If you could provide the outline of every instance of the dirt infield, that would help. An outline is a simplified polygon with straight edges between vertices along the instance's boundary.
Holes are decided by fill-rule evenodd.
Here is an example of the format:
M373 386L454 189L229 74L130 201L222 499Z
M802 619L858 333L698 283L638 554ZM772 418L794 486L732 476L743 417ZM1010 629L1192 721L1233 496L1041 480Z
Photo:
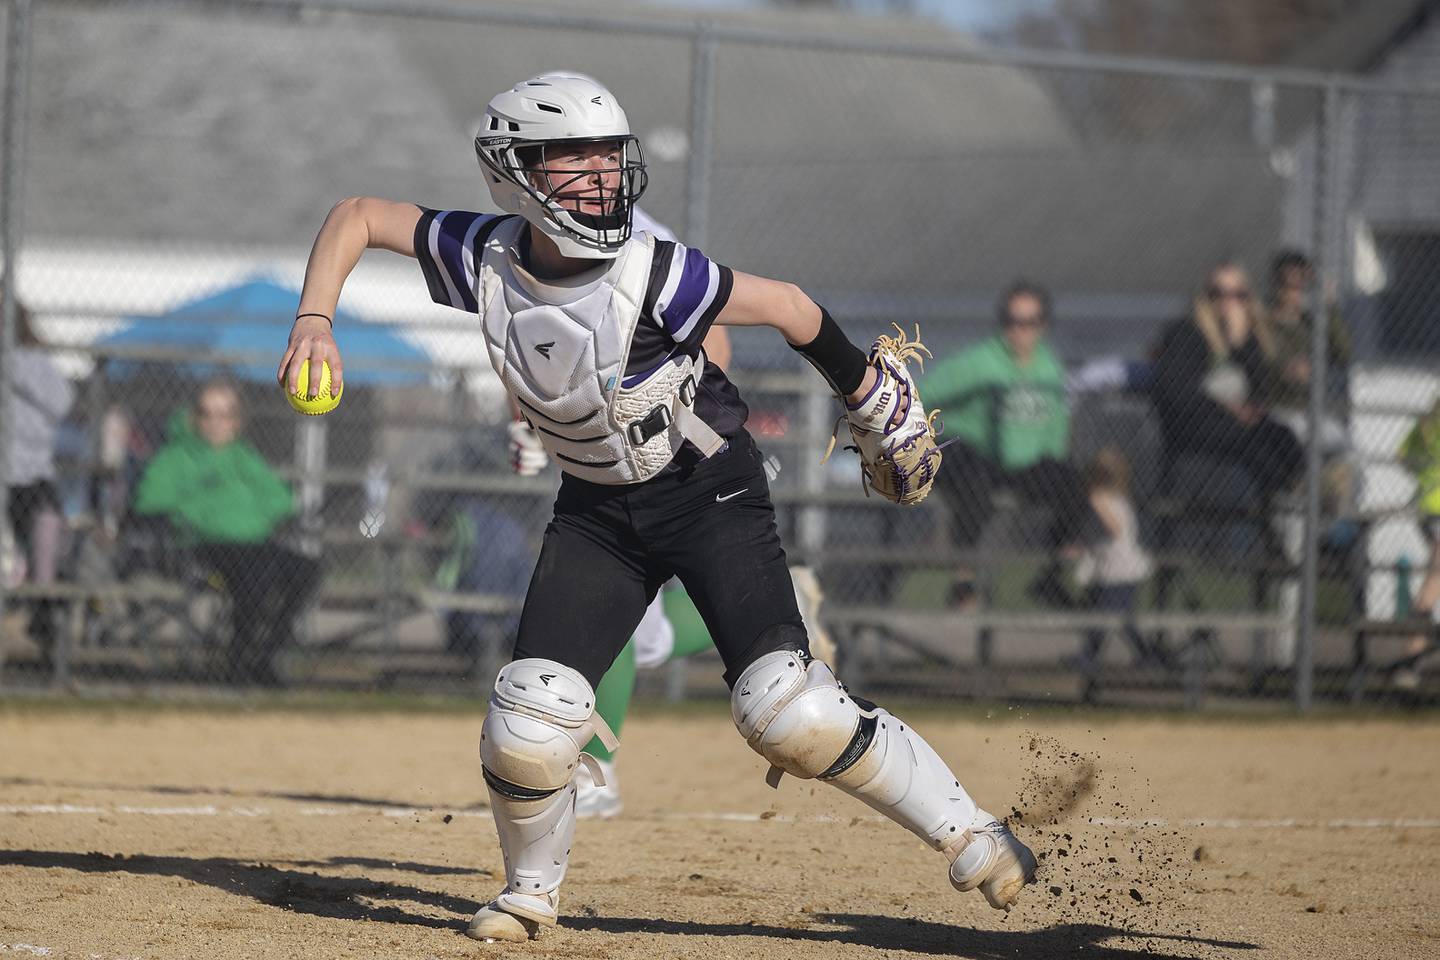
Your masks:
M1008 917L948 888L943 857L831 789L786 778L778 793L763 785L763 763L740 742L722 711L641 716L628 726L619 761L627 808L620 820L580 825L559 928L524 948L477 944L461 935L469 914L501 885L501 863L475 760L477 714L16 710L0 713L0 957L133 958L268 957L450 957L522 953L542 958L785 957L789 960L937 955L968 958L1133 957L1422 958L1440 954L1440 723L1024 718L1002 709L988 721L919 714L914 718L985 806L1011 820L1043 857L1041 881Z

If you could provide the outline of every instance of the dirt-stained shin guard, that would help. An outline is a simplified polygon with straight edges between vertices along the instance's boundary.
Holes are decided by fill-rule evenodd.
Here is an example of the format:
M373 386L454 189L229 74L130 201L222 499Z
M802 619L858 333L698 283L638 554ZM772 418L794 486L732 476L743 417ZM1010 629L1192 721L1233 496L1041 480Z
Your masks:
M975 804L951 770L919 734L885 710L853 696L837 682L827 666L783 649L761 657L744 671L732 691L732 717L748 744L772 765L766 781L777 787L783 773L829 782L915 834L950 860L950 883L960 890L980 889L992 906L1008 910L1024 885L1034 879L1035 857L1005 826Z

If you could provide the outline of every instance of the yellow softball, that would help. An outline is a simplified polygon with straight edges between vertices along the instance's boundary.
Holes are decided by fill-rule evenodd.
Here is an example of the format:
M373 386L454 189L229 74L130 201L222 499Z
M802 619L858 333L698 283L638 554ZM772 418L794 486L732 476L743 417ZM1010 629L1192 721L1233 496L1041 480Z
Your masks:
M339 391L332 396L331 391L331 372L328 362L322 360L322 374L318 392L314 395L306 394L309 387L309 360L302 362L299 372L296 392L287 394L288 401L294 410L307 415L319 415L327 413L337 407L343 394L343 382Z

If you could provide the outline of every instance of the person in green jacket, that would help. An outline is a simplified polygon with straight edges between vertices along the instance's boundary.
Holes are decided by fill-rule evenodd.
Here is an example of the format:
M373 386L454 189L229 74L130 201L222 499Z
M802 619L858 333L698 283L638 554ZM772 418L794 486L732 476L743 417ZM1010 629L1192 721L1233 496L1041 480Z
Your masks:
M951 513L953 542L961 549L973 548L993 510L991 495L997 486L1012 489L1024 502L1050 508L1054 518L1047 540L1055 555L1031 586L1032 595L1055 605L1068 605L1070 599L1060 577L1059 549L1076 543L1091 513L1080 473L1067 461L1069 444L1069 412L1066 400L1064 367L1044 339L1051 316L1051 297L1041 285L1021 280L1008 287L997 303L1000 332L934 366L923 379L924 396L941 409L947 435L959 439L945 450L946 465L936 484ZM973 570L964 565L957 573L952 599L956 605L968 605L974 593Z
M195 546L199 563L221 575L232 602L232 633L228 654L229 681L238 683L279 684L272 660L290 639L293 620L319 580L316 562L272 541L278 526L295 512L291 490L241 434L243 414L238 389L224 380L212 380L201 387L192 409L172 415L168 440L146 466L135 496L134 510L138 515L165 516L179 539Z

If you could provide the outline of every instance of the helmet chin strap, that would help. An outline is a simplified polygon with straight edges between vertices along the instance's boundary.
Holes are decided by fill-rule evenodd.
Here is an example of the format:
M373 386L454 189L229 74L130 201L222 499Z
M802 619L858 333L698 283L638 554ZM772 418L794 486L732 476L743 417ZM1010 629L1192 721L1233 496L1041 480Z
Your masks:
M522 210L520 214L532 231L528 247L527 266L533 265L535 247L539 244L548 242L564 259L596 262L613 260L618 257L624 246L623 241L611 245L601 246L592 241L578 239L543 212L532 216ZM537 232L543 239L534 239Z
M617 239L611 243L603 243L576 235L555 219L550 208L537 197L528 194L520 198L515 211L533 227L554 243L562 256L573 259L600 260L614 259L619 255L629 234L623 222L612 231L605 232L617 234ZM633 206L629 212L633 218Z

